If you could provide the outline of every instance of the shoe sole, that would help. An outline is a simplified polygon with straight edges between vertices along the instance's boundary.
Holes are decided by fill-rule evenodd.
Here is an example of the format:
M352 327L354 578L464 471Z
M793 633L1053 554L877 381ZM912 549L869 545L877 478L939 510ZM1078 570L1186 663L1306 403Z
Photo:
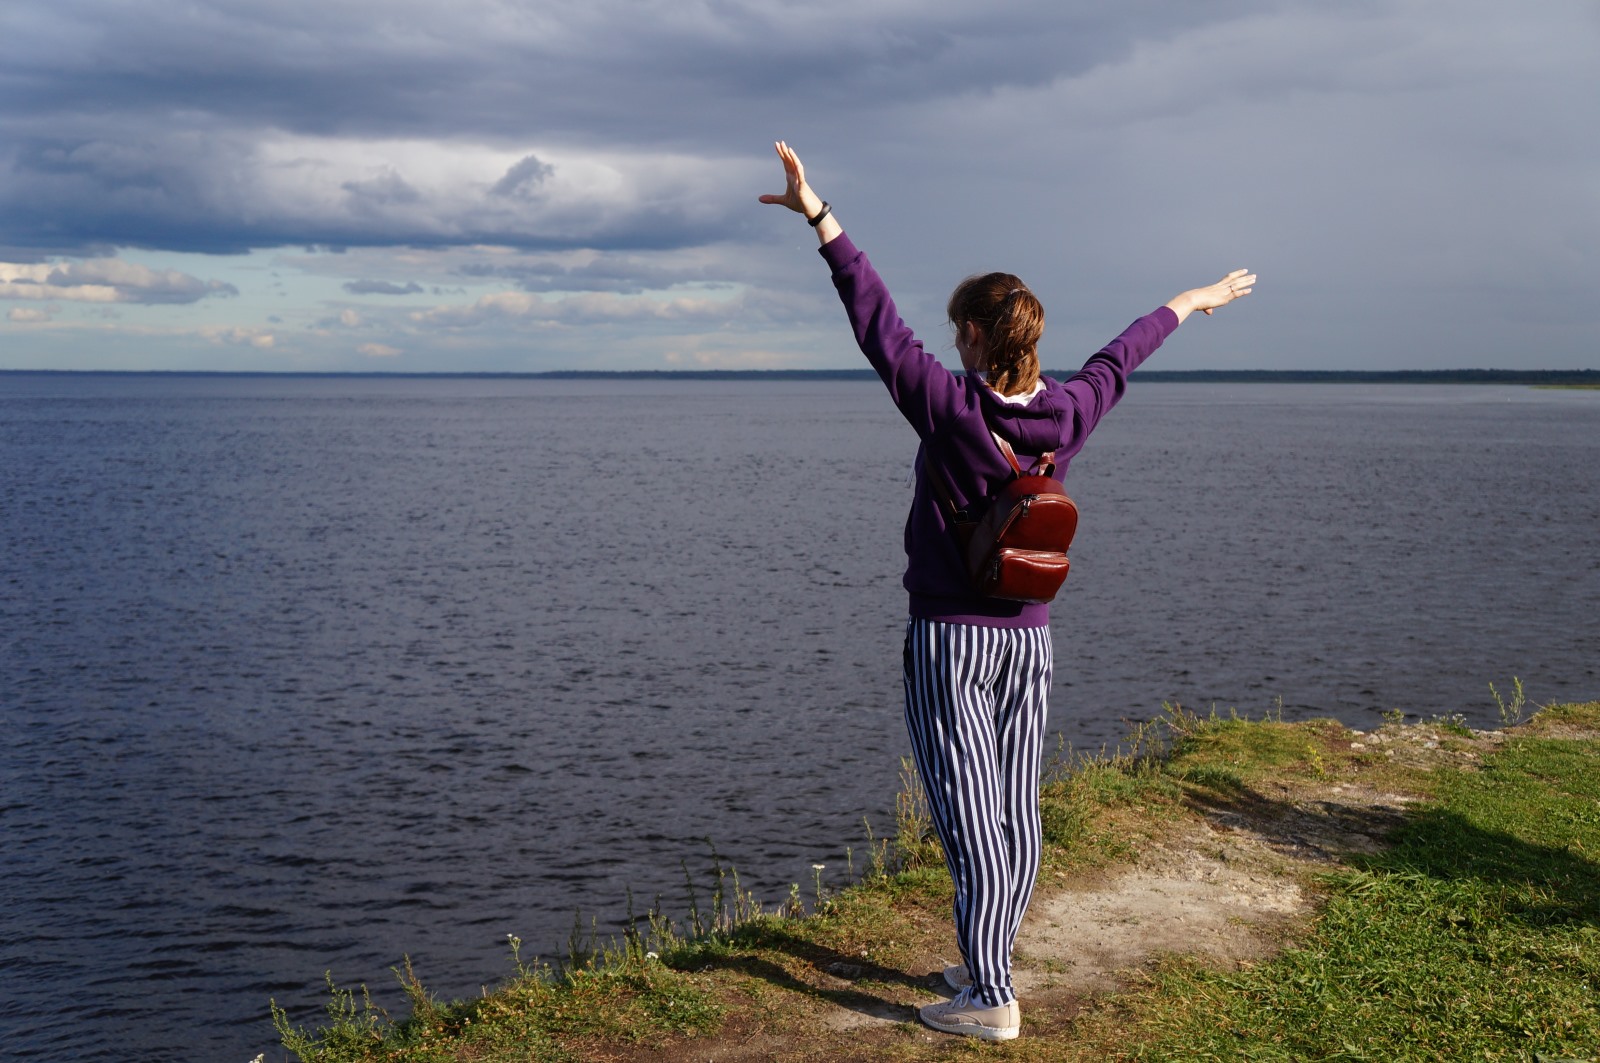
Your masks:
M945 1025L931 1019L919 1009L918 1016L921 1021L930 1028L942 1032L973 1037L982 1040L994 1042L1010 1040L1019 1037L1020 1029L1016 1027L1009 1028L989 1027L968 1023Z

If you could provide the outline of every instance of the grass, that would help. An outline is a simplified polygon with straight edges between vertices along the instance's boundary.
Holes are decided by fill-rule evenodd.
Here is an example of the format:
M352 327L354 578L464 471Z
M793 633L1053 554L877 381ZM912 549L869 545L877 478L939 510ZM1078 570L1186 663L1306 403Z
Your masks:
M648 1045L676 1034L704 1033L716 1028L721 1008L695 980L651 958L620 955L556 976L537 971L517 978L482 998L445 1004L433 1000L408 967L397 972L412 1006L411 1016L397 1023L373 1004L363 988L360 994L337 987L330 976L327 1021L311 1032L295 1024L274 1004L273 1016L284 1047L304 1061L388 1060L427 1063L461 1060L576 1060L583 1057L573 1047L593 1038Z
M1595 759L1600 752L1600 703L1551 711L1542 727L1585 726L1590 738L1539 738L1538 731L1510 739L1475 771L1449 771L1433 781L1434 801L1411 817L1380 855L1354 858L1322 879L1329 899L1309 936L1277 959L1246 971L1220 973L1180 962L1154 975L1143 991L1123 999L1112 1012L1125 1057L1138 1060L1511 1060L1600 1059L1600 775Z
M574 939L563 965L529 968L512 940L517 976L480 999L446 1004L432 1000L408 967L397 972L411 1004L411 1016L391 1021L360 992L331 988L325 1019L307 1031L273 1008L285 1047L306 1061L704 1059L759 1037L770 1059L831 1059L847 1044L852 1058L919 1060L1005 1055L1013 1060L1600 1060L1600 703L1547 707L1516 730L1487 737L1450 716L1359 737L1332 720L1297 723L1189 713L1169 705L1160 720L1137 730L1132 751L1090 758L1058 755L1040 794L1047 846L1039 889L1072 885L1130 861L1180 824L1223 813L1262 823L1291 820L1338 788L1357 787L1414 798L1378 852L1340 852L1301 874L1321 899L1319 914L1285 951L1254 966L1218 971L1185 957L1167 957L1124 992L1057 1015L1028 1010L1022 1040L1001 1047L967 1043L900 1022L840 1043L817 1024L820 1016L852 1012L900 1016L900 1001L927 994L928 959L949 939L950 886L914 774L906 772L895 838L873 841L864 880L803 910L795 897L778 912L761 912L720 864L709 911L693 910L682 927L653 912L644 931L597 948Z

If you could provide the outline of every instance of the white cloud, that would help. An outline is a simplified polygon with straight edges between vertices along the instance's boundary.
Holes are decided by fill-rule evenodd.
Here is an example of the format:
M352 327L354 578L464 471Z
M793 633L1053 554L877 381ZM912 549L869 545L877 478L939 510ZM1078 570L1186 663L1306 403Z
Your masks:
M367 139L278 135L254 146L255 167L244 188L255 207L305 231L349 232L353 242L469 243L489 238L501 243L589 244L632 239L627 234L639 229L644 240L659 239L670 229L680 240L699 226L725 227L729 194L755 177L751 160L730 161L697 155L641 151L584 151L556 148L508 150L458 139Z
M16 307L9 310L7 314L7 319L12 322L26 324L45 323L53 320L53 315L50 311L42 309Z
M534 247L672 247L696 245L728 235L746 210L756 173L768 171L751 159L620 146L607 150L539 146L535 171L530 148L448 135L390 138L255 131L208 133L152 131L136 145L94 136L7 159L0 123L0 221L31 212L60 215L65 227L94 230L94 240L136 246L232 252L297 243L331 246L440 246L485 243Z
M214 295L237 295L237 289L233 285L217 281L206 281L176 270L159 270L117 258L29 264L0 262L0 299L53 300L100 303L187 304Z
M250 347L258 349L270 349L276 347L276 338L272 332L259 328L240 326L205 326L193 331L199 335L215 343Z
M723 296L703 297L676 295L624 296L606 292L591 292L555 297L516 291L489 294L468 305L443 306L410 314L411 321L422 327L468 328L494 322L512 321L548 325L577 325L647 321L666 322L722 322L737 316L743 298Z
M665 351L661 357L668 367L679 369L710 369L733 370L770 369L784 368L793 364L795 355L793 351L778 351L753 348L727 349L689 348L674 347Z
M401 349L381 343L364 343L357 348L358 352L369 358L388 358L395 357L403 353Z

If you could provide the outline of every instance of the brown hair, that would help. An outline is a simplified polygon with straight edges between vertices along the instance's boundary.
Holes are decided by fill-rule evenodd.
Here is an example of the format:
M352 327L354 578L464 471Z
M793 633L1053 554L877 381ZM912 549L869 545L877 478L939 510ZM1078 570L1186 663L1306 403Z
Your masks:
M1044 310L1039 301L1017 276L1007 273L993 273L970 276L960 283L950 297L947 308L948 319L958 330L969 322L977 325L984 333L983 366L988 384L1001 394L1010 395L1030 390L1038 382L1040 371L1036 349L1044 327Z

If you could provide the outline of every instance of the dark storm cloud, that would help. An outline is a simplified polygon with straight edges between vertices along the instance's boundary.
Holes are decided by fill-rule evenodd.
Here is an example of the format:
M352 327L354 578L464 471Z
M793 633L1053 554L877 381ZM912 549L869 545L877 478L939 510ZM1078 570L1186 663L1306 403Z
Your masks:
M343 289L352 294L408 295L422 293L425 289L415 282L408 282L403 285L386 281L363 279L342 284Z
M397 204L415 204L422 200L421 194L397 173L390 171L368 180L343 182L341 186L358 208L363 204L373 207L384 207Z
M491 193L498 196L531 195L550 176L555 172L553 167L530 154L511 167L506 173L491 189Z
M675 248L730 237L741 229L731 206L708 212L703 181L696 215L682 216L692 190L679 188L677 200L620 207L602 217L562 215L559 191L548 187L558 165L526 145L558 142L572 149L745 155L770 136L775 115L800 126L845 109L880 111L1059 78L1124 54L1145 34L1161 36L1247 6L1134 3L1116 6L1032 3L900 5L737 3L643 5L627 0L578 5L471 3L447 6L397 0L359 4L206 0L184 5L129 5L108 0L17 0L0 13L0 232L20 247L102 244L222 252L287 244L342 246L503 242L525 247ZM521 160L483 177L476 198L425 193L415 176L375 157L377 173L340 174L307 145L298 182L284 172L292 163L263 147L282 137L337 138L358 143L387 138L503 145ZM316 204L285 192L318 182L343 196ZM496 200L522 209L515 215L484 204Z
M270 127L304 133L397 136L426 132L521 137L536 128L588 137L701 142L705 131L687 127L685 105L704 104L720 128L740 109L766 115L772 103L804 101L826 109L841 103L914 101L1042 81L1089 68L1125 53L1139 38L1168 35L1263 5L1236 0L1205 6L1138 0L1117 5L1022 2L901 4L737 2L672 4L601 0L586 5L463 3L448 6L404 0L343 4L209 0L183 5L129 5L111 0L15 0L0 17L5 95L18 111L48 121L78 115L134 114L174 116L190 127Z

